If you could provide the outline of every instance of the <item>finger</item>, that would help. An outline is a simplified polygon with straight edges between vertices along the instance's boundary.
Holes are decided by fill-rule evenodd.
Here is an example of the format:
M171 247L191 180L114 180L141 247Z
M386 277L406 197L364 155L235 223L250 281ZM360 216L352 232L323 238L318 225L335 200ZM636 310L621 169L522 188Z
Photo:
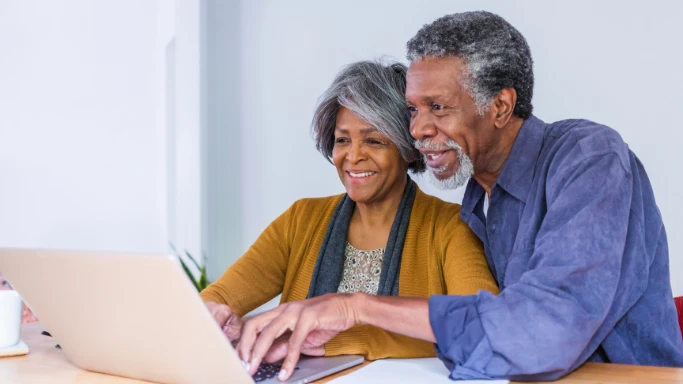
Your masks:
M296 325L298 318L298 312L292 311L287 311L272 321L272 322L262 329L255 343L251 352L251 358L249 362L251 369L255 371L257 369L266 353L267 353L275 340L287 331L292 329Z
M222 325L224 326L229 325L229 324L235 317L239 317L233 311L231 307L227 306L223 306L223 313L225 317L225 319Z
M237 316L234 314L233 314L227 318L225 322L222 326L222 329L224 333L227 333L230 328L231 324Z
M235 341L240 339L241 331L243 324L242 319L235 315L229 320L229 321L223 329L224 333L230 341Z
M280 312L279 307L259 315L252 318L242 326L240 341L236 349L241 360L246 363L251 360L251 353L258 334L262 329L270 323L273 319L279 315Z
M288 349L288 339L283 339L276 341L273 345L269 350L264 358L265 361L269 363L274 363L283 360L286 356Z
M224 327L227 322L232 314L232 311L229 306L225 305L213 305L210 309L212 315L220 327Z
M278 378L281 382L287 380L292 374L300 357L301 347L307 336L314 327L316 321L314 316L309 311L303 311L289 339L287 354L281 368Z

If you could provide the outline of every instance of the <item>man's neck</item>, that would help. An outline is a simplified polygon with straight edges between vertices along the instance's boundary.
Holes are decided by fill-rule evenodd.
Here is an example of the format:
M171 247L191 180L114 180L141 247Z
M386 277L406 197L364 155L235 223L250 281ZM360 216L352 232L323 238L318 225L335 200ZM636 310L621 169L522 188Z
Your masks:
M484 189L489 197L493 188L509 156L524 120L513 116L505 127L500 130L500 138L496 144L489 152L482 170L476 170L473 177Z

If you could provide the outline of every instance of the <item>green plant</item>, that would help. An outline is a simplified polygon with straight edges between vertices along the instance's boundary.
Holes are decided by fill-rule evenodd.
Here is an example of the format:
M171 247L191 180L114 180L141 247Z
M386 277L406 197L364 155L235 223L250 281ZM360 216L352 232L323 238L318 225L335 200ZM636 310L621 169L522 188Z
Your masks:
M182 267L190 280L199 292L206 288L210 283L206 271L206 254L202 259L202 264L201 267L194 257L186 250L184 252L187 257L194 265L199 273L199 277L198 279L190 269L181 256L177 251L173 244L169 244L171 248L176 255L180 261Z

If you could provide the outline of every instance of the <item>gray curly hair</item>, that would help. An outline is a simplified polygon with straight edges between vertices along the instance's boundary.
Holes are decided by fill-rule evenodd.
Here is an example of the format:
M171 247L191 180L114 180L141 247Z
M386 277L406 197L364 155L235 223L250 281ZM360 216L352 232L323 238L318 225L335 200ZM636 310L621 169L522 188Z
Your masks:
M423 157L414 146L414 140L409 132L410 117L405 101L406 78L407 66L396 62L385 64L379 61L362 61L347 65L336 77L331 85L321 97L312 122L312 131L316 144L316 148L331 162L334 145L334 137L337 113L340 107L345 107L362 120L374 127L396 145L403 159L409 163L409 169L416 173L424 172L426 166Z
M407 57L411 62L428 57L457 57L464 60L467 70L462 85L469 91L480 114L485 112L494 98L502 89L511 88L516 89L517 99L513 114L526 120L531 114L533 109L532 102L534 80L533 71L533 63L529 47L523 35L504 19L493 13L482 11L460 13L444 16L425 26L407 43Z

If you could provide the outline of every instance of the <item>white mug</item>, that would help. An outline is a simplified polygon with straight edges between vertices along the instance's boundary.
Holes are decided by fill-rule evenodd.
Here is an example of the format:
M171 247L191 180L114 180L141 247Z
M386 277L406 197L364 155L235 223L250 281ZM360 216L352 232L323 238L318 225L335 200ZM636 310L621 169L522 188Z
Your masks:
M17 292L12 290L0 290L0 348L4 348L16 345L19 341L20 337L20 330L22 318L22 311L23 307L21 298Z

